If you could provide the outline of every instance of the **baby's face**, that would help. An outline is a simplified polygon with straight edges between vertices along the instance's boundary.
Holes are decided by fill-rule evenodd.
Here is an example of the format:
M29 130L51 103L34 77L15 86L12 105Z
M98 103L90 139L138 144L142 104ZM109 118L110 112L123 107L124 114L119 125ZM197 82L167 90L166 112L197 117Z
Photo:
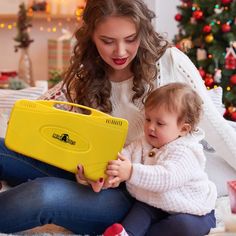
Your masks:
M183 129L183 125L178 125L177 121L179 116L175 113L167 111L163 106L161 107L157 107L150 109L145 109L145 116L144 131L147 142L154 147L159 148L168 143L176 139L181 136L185 135L186 133Z

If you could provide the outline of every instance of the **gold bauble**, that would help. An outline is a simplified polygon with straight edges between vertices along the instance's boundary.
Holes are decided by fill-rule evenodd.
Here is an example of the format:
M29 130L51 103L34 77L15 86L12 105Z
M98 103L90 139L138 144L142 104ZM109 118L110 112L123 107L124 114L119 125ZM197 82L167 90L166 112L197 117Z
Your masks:
M182 39L179 43L180 49L185 52L188 52L193 46L192 40L189 38L184 38L186 39Z
M229 106L228 109L229 112L232 113L236 111L236 108L232 106Z
M210 34L205 37L205 41L208 43L210 43L214 40L214 36L211 34Z

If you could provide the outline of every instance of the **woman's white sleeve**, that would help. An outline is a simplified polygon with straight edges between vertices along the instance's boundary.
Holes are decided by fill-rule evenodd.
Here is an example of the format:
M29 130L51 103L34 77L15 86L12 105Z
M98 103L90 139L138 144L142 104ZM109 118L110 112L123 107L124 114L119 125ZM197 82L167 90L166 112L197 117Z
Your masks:
M220 156L224 159L236 170L236 132L223 117L218 111L212 100L208 94L208 92L200 75L197 69L188 57L183 53L176 48L170 48L167 52L162 63L163 68L161 77L164 84L171 82L185 82L191 85L198 93L201 97L203 101L203 105L204 113L200 125L205 132L206 136L206 140L216 151ZM164 75L167 74L167 77Z

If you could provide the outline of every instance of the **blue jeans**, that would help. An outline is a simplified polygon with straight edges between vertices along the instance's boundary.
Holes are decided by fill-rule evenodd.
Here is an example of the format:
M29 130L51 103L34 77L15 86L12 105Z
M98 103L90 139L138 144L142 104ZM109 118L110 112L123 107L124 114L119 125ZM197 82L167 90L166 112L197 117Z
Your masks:
M136 201L131 209L128 214L122 222L122 224L130 236L174 236L178 235L183 236L203 236L208 234L211 228L214 228L216 225L216 220L214 214L214 210L206 215L200 216L188 214L181 213L175 214L170 214L160 209L151 206L139 201Z
M74 175L70 173L14 152L9 150L4 144L4 140L0 138L0 180L4 180L15 186L7 191L0 193L0 232L5 233L12 233L21 231L45 224L53 223L64 227L78 234L86 234L93 235L102 234L109 225L122 220L132 206L133 200L127 192L123 184L119 188L103 190L99 193L95 193L90 187L79 185L75 180Z

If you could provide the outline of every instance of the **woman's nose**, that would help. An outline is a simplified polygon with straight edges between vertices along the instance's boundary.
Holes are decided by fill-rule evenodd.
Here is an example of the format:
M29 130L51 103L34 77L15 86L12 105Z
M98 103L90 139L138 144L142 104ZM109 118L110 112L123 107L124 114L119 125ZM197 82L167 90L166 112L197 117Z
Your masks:
M124 43L117 43L115 51L117 57L122 57L126 55L126 48Z

